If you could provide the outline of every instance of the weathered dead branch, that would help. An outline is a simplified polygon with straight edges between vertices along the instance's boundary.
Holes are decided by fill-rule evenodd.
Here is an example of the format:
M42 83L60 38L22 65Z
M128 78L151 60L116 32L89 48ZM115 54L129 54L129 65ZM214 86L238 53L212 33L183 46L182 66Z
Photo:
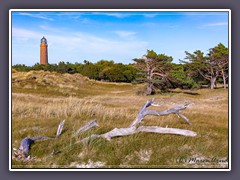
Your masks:
M19 148L17 149L14 148L14 153L15 157L23 158L21 157L24 156L25 158L29 156L29 151L31 146L34 142L38 140L49 139L56 139L61 135L62 131L65 121L66 120L62 120L59 125L58 128L56 135L56 137L54 138L49 137L45 136L41 136L30 138L27 137L22 140Z
M65 120L62 120L59 125L58 128L56 135L56 137L57 139L62 132L63 127L65 122Z
M93 120L89 122L82 127L76 131L76 134L75 132L73 136L77 136L78 134L86 131L97 126L100 126L97 124L97 120Z
M139 112L139 113L136 118L130 125L129 127L133 127L133 126L137 127L141 122L145 116L149 115L162 116L171 114L175 114L181 117L191 125L191 122L183 115L178 111L183 110L187 108L190 104L191 103L185 104L182 106L177 107L162 111L153 110L149 110L146 108L152 106L153 103L155 107L154 100L153 98L152 100L147 102L147 103L143 105Z
M109 141L113 138L115 137L126 136L141 132L148 132L164 134L174 134L178 135L189 136L193 137L197 135L195 132L188 130L179 129L175 128L166 128L155 126L141 126L137 128L136 127L122 128L116 128L104 134L98 135L94 134L89 137L88 137L76 142L77 143L83 142L84 143L90 141L88 140L93 140L99 138L103 138Z
M194 131L180 129L176 128L166 128L155 126L141 126L137 128L137 131L140 132L150 132L164 134L174 134L186 136L190 136L193 137L197 135L197 133L193 132Z
M125 128L116 128L104 134L98 135L94 134L88 137L76 142L76 143L87 142L94 139L99 138L103 138L107 140L111 140L114 136L115 137L125 136L141 132L148 132L164 134L173 134L187 136L193 137L197 135L198 134L192 131L174 128L166 128L155 126L139 126L145 116L149 115L162 116L170 114L175 114L181 117L187 122L191 125L191 123L188 118L183 115L179 111L186 109L190 104L185 104L181 106L162 111L152 110L148 110L147 108L153 105L154 106L161 106L158 104L154 104L154 99L152 99L152 100L143 105L134 121L131 123L129 127Z

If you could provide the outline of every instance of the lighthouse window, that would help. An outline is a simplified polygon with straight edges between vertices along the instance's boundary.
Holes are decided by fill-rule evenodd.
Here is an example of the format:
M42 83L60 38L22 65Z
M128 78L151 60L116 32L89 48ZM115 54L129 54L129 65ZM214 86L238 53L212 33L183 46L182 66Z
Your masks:
M41 42L43 42L47 43L46 39L41 39Z

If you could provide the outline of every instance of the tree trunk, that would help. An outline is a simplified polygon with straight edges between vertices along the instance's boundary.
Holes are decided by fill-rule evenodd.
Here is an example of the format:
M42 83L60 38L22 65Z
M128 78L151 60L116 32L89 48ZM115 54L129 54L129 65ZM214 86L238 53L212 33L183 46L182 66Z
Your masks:
M223 77L224 87L225 90L226 88L226 81L225 77Z
M222 69L222 76L224 84L224 89L226 89L226 80L225 73Z
M146 91L146 95L150 95L153 94L153 87L151 82L148 82Z
M210 89L214 89L216 86L216 76L212 76L210 82Z
M153 89L152 78L151 71L149 68L147 75L147 88L145 93L146 95L150 95L153 94Z

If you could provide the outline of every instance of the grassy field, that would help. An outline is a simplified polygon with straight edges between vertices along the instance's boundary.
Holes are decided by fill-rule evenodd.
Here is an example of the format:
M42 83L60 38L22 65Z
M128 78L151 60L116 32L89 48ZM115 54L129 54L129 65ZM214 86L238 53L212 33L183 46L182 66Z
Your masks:
M64 127L63 132L59 138L55 140L40 140L33 144L30 151L31 159L27 161L21 161L12 156L12 168L228 168L228 90L220 89L211 90L207 89L194 90L194 91L177 89L170 93L151 96L139 96L136 92L144 86L122 83L111 83L94 81L80 75L60 74L41 71L31 72L19 72L12 70L12 147L18 148L22 139L26 137L43 136L55 137L58 125L62 119L66 120ZM115 138L110 141L103 139L98 139L91 141L88 144L74 143L93 134L100 134L105 133L115 128L121 128L128 127L135 118L142 105L152 98L155 98L156 102L160 102L163 106L152 108L154 109L163 110L181 105L187 102L194 104L182 112L185 116L189 118L193 125L191 126L182 119L174 115L163 116L159 117L151 116L144 118L144 126L150 125L185 129L195 131L198 135L194 137L148 133L141 133L123 137ZM99 127L94 128L75 137L71 137L79 128L94 119L98 120ZM54 150L62 151L59 154L51 155Z

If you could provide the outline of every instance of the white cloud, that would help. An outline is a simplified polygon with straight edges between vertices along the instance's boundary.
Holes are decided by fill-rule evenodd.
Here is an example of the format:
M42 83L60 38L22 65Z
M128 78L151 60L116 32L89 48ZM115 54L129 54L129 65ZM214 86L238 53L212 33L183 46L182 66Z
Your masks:
M41 33L37 32L24 29L18 28L14 28L13 26L12 31L12 37L17 39L19 40L23 39L26 40L33 39L37 39L41 40L40 39L43 35Z
M80 18L80 15L73 15L75 16L70 15L69 17L72 19L77 20Z
M159 14L143 14L144 17L149 18L153 18Z
M61 16L64 17L68 18L77 22L85 23L89 23L91 20L89 18L85 18L82 16L86 14L84 13L73 13L75 12L69 13L65 12L63 13L58 13L57 15L61 17Z
M46 31L49 35L51 33L58 34L56 33L61 34L65 34L65 32L69 30L67 27L61 27L61 29L57 27L44 25L40 24L39 26L39 30L43 32L44 32L44 36Z
M189 16L210 16L208 15L212 16L210 15L217 16L226 16L228 12L217 12L211 11L213 12L201 11L203 12L198 11L200 12L181 12L182 15Z
M132 15L124 13L123 13L107 13L103 15L112 16L118 18L124 18Z
M119 36L123 38L128 38L133 37L136 33L137 32L127 31L114 31L114 33L115 33Z
M82 33L77 33L77 35L73 38L76 46L78 49L80 48L86 52L88 52L95 53L93 52L100 53L117 53L115 54L124 53L128 53L135 50L136 49L141 48L146 46L147 42L144 41L132 40L125 42L127 41L119 41L111 39L108 39L96 36L90 34Z
M38 18L51 21L55 21L54 20L53 18L50 18L45 15L43 15L39 13L40 14L34 14L28 13L22 12L24 13L18 13L21 15L27 16L31 17Z
M81 23L88 24L94 21L90 20L92 19L87 18L83 18L79 20Z
M207 26L225 26L229 24L226 22L219 22L217 23L211 23L204 25Z

